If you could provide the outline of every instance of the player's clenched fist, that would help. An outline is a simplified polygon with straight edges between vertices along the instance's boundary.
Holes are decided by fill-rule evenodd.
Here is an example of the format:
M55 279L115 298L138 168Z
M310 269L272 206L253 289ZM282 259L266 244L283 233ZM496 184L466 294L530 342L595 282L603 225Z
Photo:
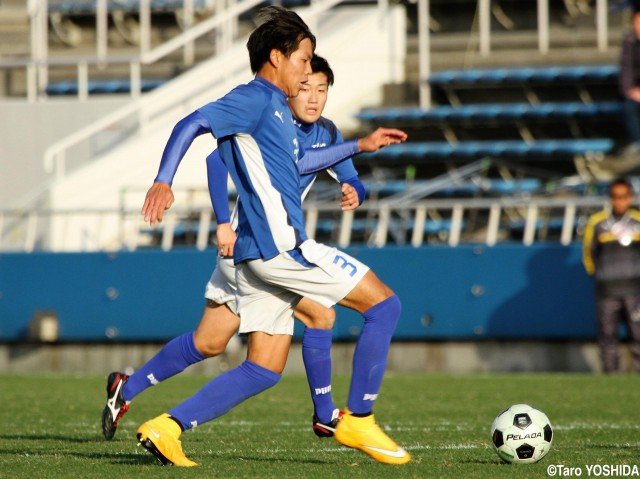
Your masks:
M357 208L360 204L357 191L355 188L347 183L343 183L341 187L342 194L340 206L343 211L353 210Z
M156 222L162 222L164 211L170 208L174 201L174 195L169 184L157 182L156 181L148 191L141 212L144 217L144 221L149 223L153 226Z

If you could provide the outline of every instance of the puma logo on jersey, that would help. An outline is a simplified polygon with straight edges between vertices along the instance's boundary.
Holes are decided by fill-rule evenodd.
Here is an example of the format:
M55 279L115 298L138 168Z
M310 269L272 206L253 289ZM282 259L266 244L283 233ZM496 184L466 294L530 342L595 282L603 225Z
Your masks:
M297 163L299 159L299 153L300 149L299 144L297 138L292 139L294 147L295 162Z
M312 145L312 148L320 148L325 147L328 145L324 142L320 142Z
M281 122L284 123L283 118L283 113L276 110L274 113L275 116L280 119Z

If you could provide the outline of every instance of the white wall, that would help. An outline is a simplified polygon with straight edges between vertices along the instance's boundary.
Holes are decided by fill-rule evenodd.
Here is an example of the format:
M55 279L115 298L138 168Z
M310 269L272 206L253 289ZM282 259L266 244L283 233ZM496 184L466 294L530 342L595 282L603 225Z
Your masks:
M53 98L45 102L35 103L7 100L0 102L0 173L0 208L21 207L24 196L47 184L50 178L43 165L43 154L48 145L69 134L81 127L120 107L129 100L120 96L111 96L97 99L90 102L79 102L75 100Z

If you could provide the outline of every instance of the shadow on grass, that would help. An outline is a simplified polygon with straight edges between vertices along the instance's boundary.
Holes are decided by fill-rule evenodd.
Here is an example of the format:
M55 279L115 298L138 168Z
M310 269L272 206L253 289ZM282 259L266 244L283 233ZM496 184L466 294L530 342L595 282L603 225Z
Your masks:
M65 435L41 434L0 434L0 439L3 439L17 441L55 441L75 443L104 443L106 442L104 438L95 436L85 437L76 437Z

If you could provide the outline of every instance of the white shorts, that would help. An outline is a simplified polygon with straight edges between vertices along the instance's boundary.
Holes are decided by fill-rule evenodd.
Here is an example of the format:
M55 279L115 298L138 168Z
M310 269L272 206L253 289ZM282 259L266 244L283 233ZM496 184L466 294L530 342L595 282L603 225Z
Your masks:
M238 308L241 320L239 332L244 333L259 331L269 334L293 334L293 311L300 299L306 297L326 307L331 307L344 298L359 282L369 270L367 266L347 254L336 249L307 239L296 251L282 253L269 260L251 260L236 265L236 278L238 290Z
M238 314L238 307L236 293L237 289L235 275L235 267L232 258L223 258L217 257L217 264L206 286L205 293L205 298L213 301L219 304L226 304L233 313Z

